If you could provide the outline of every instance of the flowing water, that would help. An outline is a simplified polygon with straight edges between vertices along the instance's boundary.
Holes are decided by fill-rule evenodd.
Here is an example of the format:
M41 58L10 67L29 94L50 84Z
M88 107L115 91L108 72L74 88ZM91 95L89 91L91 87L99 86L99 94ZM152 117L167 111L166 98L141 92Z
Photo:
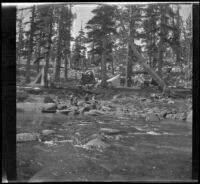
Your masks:
M60 114L45 114L33 112L17 112L17 133L24 133L33 132L40 133L41 137L38 141L34 141L17 143L17 168L18 180L41 181L120 181L153 180L182 180L191 179L192 165L192 126L186 122L175 121L147 122L141 119L137 121L127 117L105 116L68 116ZM42 135L42 130L55 130L50 135Z

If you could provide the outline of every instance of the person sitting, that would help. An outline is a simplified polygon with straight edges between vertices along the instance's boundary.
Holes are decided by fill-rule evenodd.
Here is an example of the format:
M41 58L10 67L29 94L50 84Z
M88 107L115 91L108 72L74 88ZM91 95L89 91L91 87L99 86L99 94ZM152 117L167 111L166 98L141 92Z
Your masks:
M73 105L74 98L74 94L71 94L70 97L70 105Z
M73 105L78 106L78 97L76 95L73 99Z
M92 102L97 103L99 102L96 100L96 96L95 93L92 97Z
M88 103L90 99L89 95L90 94L86 93L85 98L85 103Z

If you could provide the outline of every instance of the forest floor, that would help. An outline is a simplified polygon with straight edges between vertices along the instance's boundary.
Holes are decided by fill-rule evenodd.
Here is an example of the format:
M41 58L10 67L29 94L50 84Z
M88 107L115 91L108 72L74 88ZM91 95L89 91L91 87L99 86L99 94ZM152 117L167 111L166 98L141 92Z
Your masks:
M52 98L59 97L60 102L64 103L69 107L69 94L72 92L78 96L79 101L84 101L85 92L80 90L64 89L51 89L28 91L28 96L23 102L17 102L17 140L17 173L19 181L116 181L159 180L190 180L192 171L192 122L191 113L192 109L191 94L187 92L186 97L174 99L161 97L159 92L152 88L136 89L117 88L119 89L97 89L93 91L96 95L98 103L101 108L77 115L72 112L67 115L57 113L42 113L41 110L44 106L44 97L48 95ZM23 139L24 134L30 138Z

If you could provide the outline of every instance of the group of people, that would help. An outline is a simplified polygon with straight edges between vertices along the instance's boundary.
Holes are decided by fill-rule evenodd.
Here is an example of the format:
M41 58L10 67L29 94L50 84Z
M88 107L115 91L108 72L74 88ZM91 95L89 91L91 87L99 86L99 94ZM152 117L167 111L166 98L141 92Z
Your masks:
M77 96L73 94L70 95L70 105L73 105L79 107L77 106L82 106L84 104L97 104L98 102L96 99L96 98L95 94L91 95L88 93L87 92L84 98L84 101L83 102L79 102L78 100L78 96Z

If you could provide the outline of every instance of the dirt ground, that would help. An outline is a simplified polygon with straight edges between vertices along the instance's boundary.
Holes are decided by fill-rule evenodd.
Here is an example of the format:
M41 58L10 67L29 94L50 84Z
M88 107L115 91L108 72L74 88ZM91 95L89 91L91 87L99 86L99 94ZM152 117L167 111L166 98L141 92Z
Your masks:
M44 96L48 95L54 98L58 96L60 101L69 105L69 94L72 92L78 96L79 101L83 101L85 93L78 90L72 90L56 89L54 90L39 91L36 93L29 93L29 97L25 101L17 103L17 134L24 133L35 133L39 134L38 140L19 142L17 144L17 173L19 181L138 181L151 180L155 181L166 180L190 180L192 171L192 123L178 118L177 114L186 114L191 108L191 101L190 97L177 99L163 98L155 98L152 94L160 95L155 89L117 89L101 90L95 91L98 102L102 108L100 115L96 114L83 114L75 115L73 114L65 115L57 113L40 113L43 106ZM161 116L164 111L168 114L165 118Z

